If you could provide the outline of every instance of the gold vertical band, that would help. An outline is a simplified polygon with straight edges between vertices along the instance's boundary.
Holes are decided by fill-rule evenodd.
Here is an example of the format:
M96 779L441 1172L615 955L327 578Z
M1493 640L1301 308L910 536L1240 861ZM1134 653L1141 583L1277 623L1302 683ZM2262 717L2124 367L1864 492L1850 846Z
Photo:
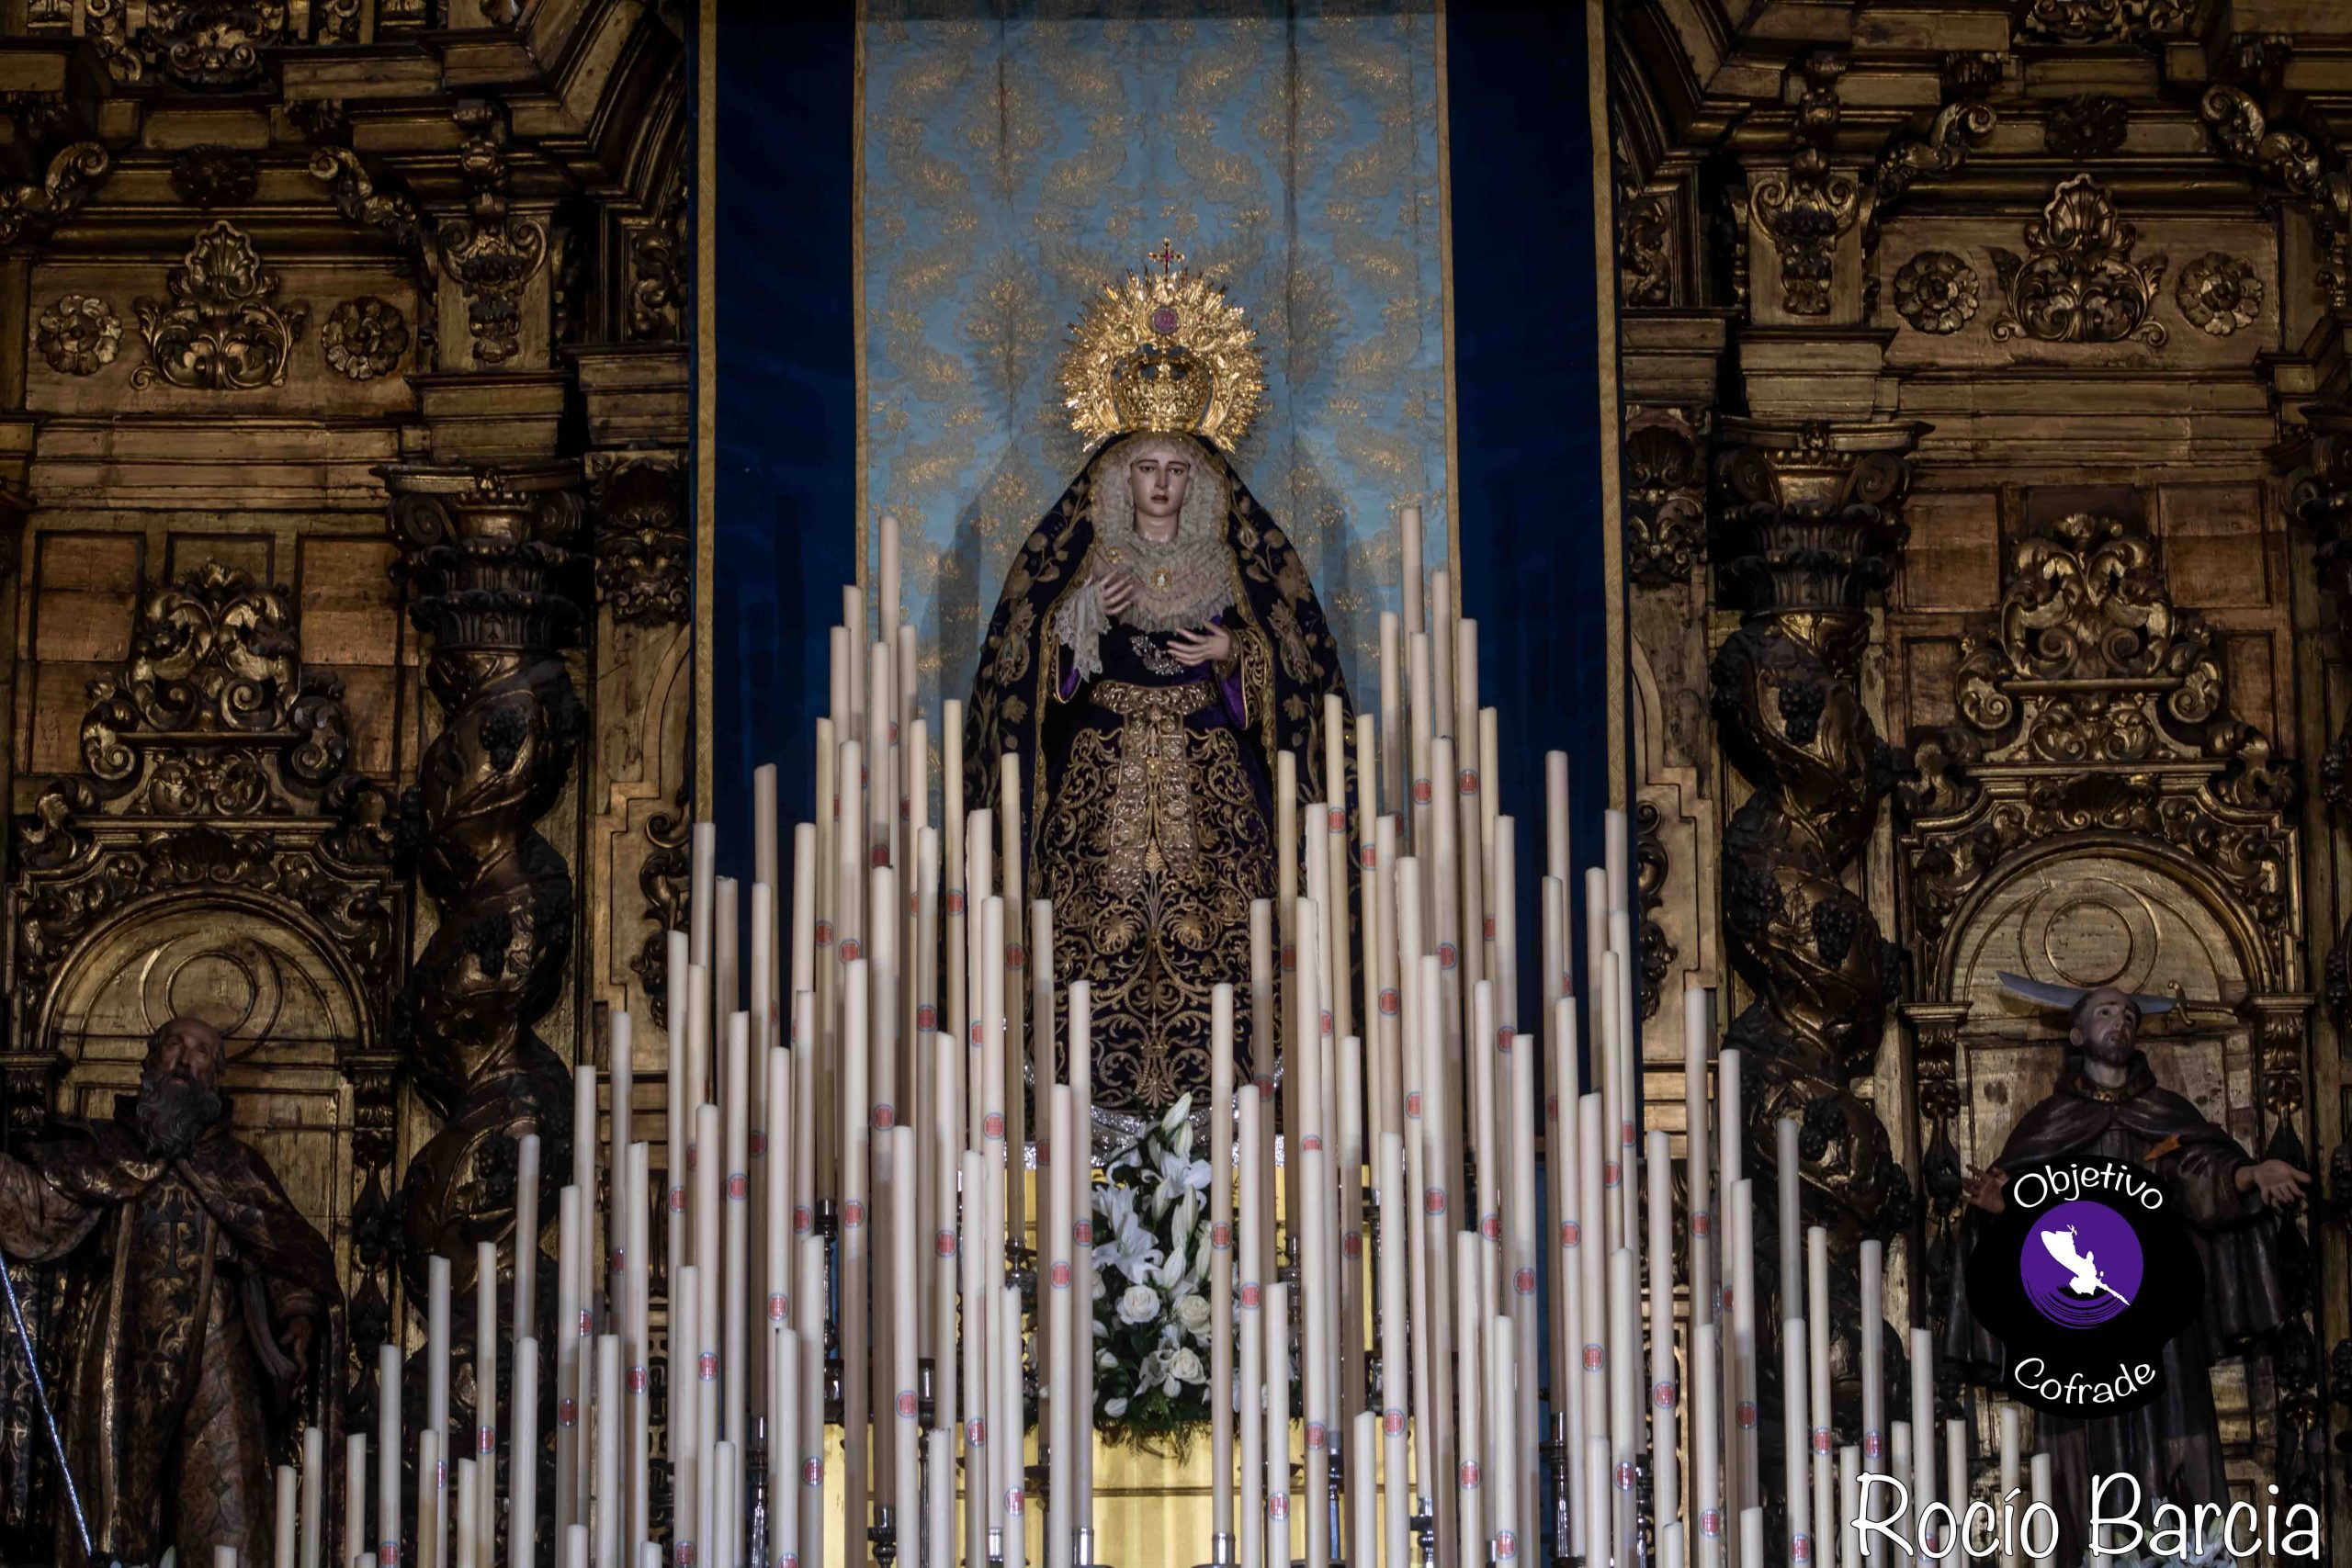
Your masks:
M1460 534L1463 524L1456 396L1455 332L1450 163L1450 107L1447 44L1448 19L1445 0L1439 0L1434 12L1437 113L1437 145L1440 220L1446 466L1446 523L1449 577L1457 607L1464 600Z

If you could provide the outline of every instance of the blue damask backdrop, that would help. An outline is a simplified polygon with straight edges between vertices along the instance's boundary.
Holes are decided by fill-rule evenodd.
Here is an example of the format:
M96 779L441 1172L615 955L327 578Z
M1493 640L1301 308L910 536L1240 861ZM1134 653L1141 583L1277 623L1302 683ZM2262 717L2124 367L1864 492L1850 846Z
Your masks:
M1350 681L1368 695L1377 609L1396 604L1396 507L1418 499L1429 516L1428 565L1458 551L1464 611L1482 622L1484 697L1503 715L1502 800L1535 830L1544 747L1573 756L1577 866L1596 863L1607 786L1609 535L1603 519L1591 132L1585 7L1220 6L1213 19L1169 19L1178 6L1127 5L1049 22L1033 4L997 4L967 21L932 3L919 20L872 7L722 7L718 136L719 429L715 580L715 800L697 811L729 826L722 858L747 861L752 768L780 761L786 821L806 818L826 644L867 522L892 507L907 520L906 598L924 633L926 706L959 691L1010 550L1078 467L1080 447L1061 419L1051 370L1085 296L1170 237L1195 266L1220 265L1268 349L1272 409L1238 454L1254 491L1298 536L1348 647ZM1440 159L1451 183L1453 355L1447 358ZM1529 875L1521 931L1537 930Z

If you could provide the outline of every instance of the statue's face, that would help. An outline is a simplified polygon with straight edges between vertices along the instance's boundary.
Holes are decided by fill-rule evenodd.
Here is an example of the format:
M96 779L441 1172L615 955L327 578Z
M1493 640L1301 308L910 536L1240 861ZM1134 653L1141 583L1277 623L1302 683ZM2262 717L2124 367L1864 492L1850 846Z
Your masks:
M2096 989L2076 1007L2070 1042L2095 1060L2110 1066L2128 1064L2136 1048L2136 1029L2140 1017L2138 1006L2127 994L2111 987Z
M150 1063L155 1073L213 1089L219 1087L224 1045L219 1032L198 1019L178 1018L166 1022L150 1041Z
M1128 481L1137 525L1154 524L1154 532L1164 536L1173 529L1181 513L1192 476L1193 463L1189 457L1174 447L1150 446L1138 453L1128 464Z

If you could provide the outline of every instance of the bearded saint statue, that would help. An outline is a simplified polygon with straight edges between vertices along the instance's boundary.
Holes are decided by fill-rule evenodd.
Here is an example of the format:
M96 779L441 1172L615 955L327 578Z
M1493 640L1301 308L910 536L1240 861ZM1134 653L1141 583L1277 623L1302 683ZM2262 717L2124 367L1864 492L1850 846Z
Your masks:
M137 1096L120 1096L112 1120L62 1125L49 1138L0 1156L0 1249L17 1261L53 1262L82 1272L61 1331L70 1371L51 1393L96 1560L153 1565L173 1546L180 1564L209 1563L215 1546L236 1547L242 1562L262 1561L273 1542L271 1458L311 1404L333 1449L334 1397L318 1398L312 1375L341 1365L341 1298L329 1244L296 1209L260 1155L232 1134L221 1083L222 1036L201 1020L175 1018L151 1037ZM61 1487L56 1562L67 1568L88 1562Z
M1106 1120L1136 1125L1188 1094L1205 1110L1211 1080L1211 996L1218 982L1231 982L1243 1000L1233 1020L1237 1081L1272 1077L1272 1051L1250 1037L1250 904L1276 894L1272 760L1285 749L1296 754L1301 802L1327 800L1323 741L1326 694L1346 698L1337 648L1296 548L1247 491L1227 453L1255 414L1264 386L1252 333L1216 284L1174 268L1182 258L1163 244L1159 271L1109 288L1091 306L1061 371L1075 427L1097 445L1067 491L1029 536L1011 569L980 651L966 730L967 807L999 808L1001 757L1018 761L1027 888L1052 902L1057 1060L1068 1039L1067 986L1090 983L1093 1101Z
M2159 1502L2227 1505L2230 1499L2211 1373L2214 1360L2252 1348L2275 1332L2287 1317L2275 1209L2287 1209L2301 1199L2310 1177L2286 1160L2255 1158L2184 1096L2160 1087L2135 1037L2143 1015L2170 1009L2174 1000L2105 986L2085 990L2002 974L2004 987L2029 1000L2069 1010L2067 1045L2057 1087L2018 1118L1991 1168L1963 1179L1963 1196L1972 1210L2000 1213L2007 1185L2030 1170L2076 1156L2110 1156L2146 1171L2178 1206L2202 1266L2206 1299L2197 1322L2163 1349L2163 1389L2153 1402L2120 1415L2092 1417L2038 1413L2036 1443L2052 1453L2061 1535L2058 1562L2082 1562L2088 1543L2090 1489L2096 1476L2128 1472L2139 1481L2143 1524ZM1969 1309L1965 1259L1975 1245L1978 1221L1972 1213L1964 1224L1941 1354L1974 1380L1996 1386L2004 1370L2000 1345Z

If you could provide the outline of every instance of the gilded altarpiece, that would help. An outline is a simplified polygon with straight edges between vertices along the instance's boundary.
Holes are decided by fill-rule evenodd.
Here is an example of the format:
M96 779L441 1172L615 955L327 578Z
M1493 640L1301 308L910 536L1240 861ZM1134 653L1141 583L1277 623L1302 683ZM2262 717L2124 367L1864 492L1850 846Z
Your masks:
M2310 1162L2308 995L2302 962L2300 818L2295 775L2274 760L2269 737L2233 709L2223 639L2195 610L2177 604L2159 546L2139 518L2082 511L2029 526L2011 544L1998 613L1959 637L1951 697L1957 721L1911 738L1917 773L1905 787L1897 857L1914 987L1905 1004L1922 1150L1924 1288L1928 1320L1939 1323L1951 1291L1962 1174L1992 1164L2017 1117L2054 1088L2064 1027L2010 995L1996 977L2003 970L2061 985L2180 993L2188 1002L2144 1039L2158 1081L2185 1094L2257 1154ZM2213 1373L2234 1483L2312 1486L2319 1468L2317 1357L2308 1216L2296 1216L2286 1244L2300 1314L2268 1354L2219 1362Z

